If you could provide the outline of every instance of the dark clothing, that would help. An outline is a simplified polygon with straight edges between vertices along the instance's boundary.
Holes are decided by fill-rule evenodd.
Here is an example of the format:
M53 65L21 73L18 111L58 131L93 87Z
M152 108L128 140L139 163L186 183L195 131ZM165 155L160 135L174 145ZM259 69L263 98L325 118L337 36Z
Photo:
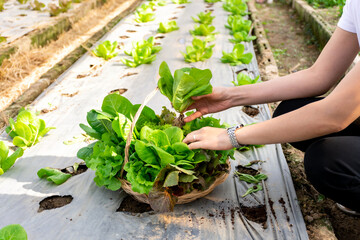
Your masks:
M360 125L358 119L345 129L339 132L305 141L290 143L293 147L305 152L305 156L304 160L305 170L308 179L319 192L339 203L355 211L360 212ZM321 98L304 98L284 101L278 106L274 113L273 117L284 114L302 107L310 103L320 100Z

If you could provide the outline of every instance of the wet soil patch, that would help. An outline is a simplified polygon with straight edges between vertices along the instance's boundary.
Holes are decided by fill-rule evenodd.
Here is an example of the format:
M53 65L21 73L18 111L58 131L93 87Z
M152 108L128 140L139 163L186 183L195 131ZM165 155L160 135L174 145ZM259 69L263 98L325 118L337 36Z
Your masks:
M56 196L51 196L46 198L41 201L40 200L38 212L42 212L44 210L48 210L62 207L71 203L73 199L74 198L70 195L66 195L64 196L54 195Z
M259 172L260 171L250 168L239 165L236 168L236 170L240 173L248 174L254 176L258 174Z
M243 215L245 217L249 220L260 224L265 228L266 228L266 224L267 218L266 209L265 205L262 205L254 207L249 207L241 206L241 208L240 208Z
M71 174L73 176L81 174L87 171L88 169L88 168L85 163L86 162L81 162L78 166L75 172L74 166L70 166L60 170L62 172L67 174Z
M116 212L120 212L137 213L141 213L148 212L152 211L152 210L149 204L147 204L139 202L130 196L128 196L124 198Z
M121 39L126 39L131 37L124 35L119 37Z
M251 117L254 117L258 115L259 113L259 109L257 108L255 108L251 106L243 106L242 109L242 111L246 114Z
M123 88L118 88L120 89L115 89L109 92L109 94L117 93L121 95L127 91L129 89Z
M126 32L132 33L136 32L136 30L126 30Z

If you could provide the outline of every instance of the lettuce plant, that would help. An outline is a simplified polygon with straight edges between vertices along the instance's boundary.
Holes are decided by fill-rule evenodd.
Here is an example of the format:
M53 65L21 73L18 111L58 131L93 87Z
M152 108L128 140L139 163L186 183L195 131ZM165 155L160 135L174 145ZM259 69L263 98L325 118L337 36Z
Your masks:
M170 101L175 110L180 113L184 112L194 101L191 97L203 95L208 94L212 92L212 87L210 81L212 77L212 72L208 69L202 70L195 68L185 68L179 69L174 72L174 76L173 77L168 66L164 61L160 66L159 72L160 78L158 82L158 86L162 94L166 96Z
M57 16L61 13L67 12L72 6L72 1L70 0L58 0L58 6L52 3L51 2L48 6L50 12L50 16Z
M26 4L28 1L29 0L16 0L21 4Z
M0 141L0 175L4 174L6 171L12 167L16 160L16 159L20 158L23 154L23 149L21 148L19 148L13 153L9 156L9 149L7 145L2 141Z
M8 41L7 40L7 38L0 35L0 43Z
M3 240L26 240L28 239L27 234L25 230L21 225L17 224L12 224L6 226L1 229L0 230L0 239Z
M215 31L215 27L211 25L199 24L201 25L195 25L194 30L190 30L190 33L194 36L208 36L218 34L217 32L213 32Z
M5 0L0 0L0 12L4 10L4 6Z
M205 0L206 3L214 3L219 2L222 0Z
M234 39L229 39L230 42L235 43L248 42L252 41L256 39L256 36L252 36L247 33L249 32L243 31L239 32L235 32L233 35Z
M106 40L98 45L92 52L95 56L102 58L105 60L108 60L118 55L118 51L117 53L116 50L118 43L117 41L112 42L112 43L108 40Z
M223 50L223 55L221 59L221 62L226 63L230 63L231 66L234 66L244 64L249 64L251 61L253 56L252 53L244 53L245 48L243 44L239 43L237 44L235 44L235 45L232 52L231 53L227 53L224 51Z
M136 9L136 12L140 12L153 11L155 10L155 7L156 3L152 1L151 2L145 3L144 3L139 7Z
M63 183L68 180L71 176L71 174L65 173L57 169L46 167L47 168L43 168L38 171L37 174L39 178L44 178L49 181L54 183L57 185L59 185Z
M35 0L31 2L30 5L30 6L32 10L41 11L43 7L44 9L45 5L45 4L41 2L37 1L39 0Z
M194 22L207 25L211 25L213 20L215 17L216 16L211 16L212 12L209 11L208 13L202 12L201 11L198 15L197 13L198 18L199 19L197 19L193 17L192 18Z
M233 81L231 82L235 85L233 86L239 86L253 84L261 82L260 80L259 82L259 77L261 76L258 76L254 79L252 79L247 75L244 73L239 73L237 76L237 82Z
M150 0L150 3L153 3L157 5L158 6L166 6L166 0Z
M182 4L191 3L191 1L187 0L173 0L171 1L175 4Z
M55 127L46 127L45 121L43 119L39 119L36 114L28 110L22 109L19 113L17 117L16 123L11 117L9 120L10 126L6 127L6 131L13 140L13 144L18 147L25 148L30 147L38 143L40 139L52 129Z
M143 23L153 21L155 20L155 14L153 12L145 11L136 11L135 16L135 21L139 23Z
M130 67L136 67L142 64L149 64L155 60L156 59L156 55L154 55L162 49L163 48L159 46L155 46L155 42L154 37L150 37L150 38L146 40L142 40L137 42L133 42L131 51L125 51L124 53L128 55L133 57L133 60L129 60L121 57L121 61L126 65Z
M238 15L232 15L234 16L229 16L227 21L229 25L225 25L225 27L231 30L230 34L234 34L237 32L245 32L248 34L250 31L252 25L252 21L250 20L242 19L244 18Z
M233 156L234 150L223 151L201 150L192 150L182 141L188 133L206 126L225 128L225 124L220 124L220 120L210 117L205 117L185 124L182 129L173 125L177 115L165 108L159 117L150 107L145 107L135 125L129 150L129 160L124 167L124 173L121 177L121 170L124 160L125 143L135 114L141 104L133 105L127 98L115 93L109 95L104 98L101 110L92 110L88 112L87 117L88 126L81 123L80 127L89 135L98 140L78 151L78 157L85 160L87 166L95 172L94 182L99 186L103 186L114 191L121 187L120 177L130 182L133 191L140 193L147 194L152 208L157 211L167 211L172 210L177 200L177 197L195 190L201 191L208 188L220 174L226 171L226 159ZM161 64L159 85L170 89L173 96L178 96L179 100L174 100L173 105L178 109L180 98L185 100L189 96L212 92L207 79L211 78L210 70L188 69L190 68L176 70L174 78L165 62ZM182 103L182 107L188 104Z
M210 58L212 56L213 50L212 50L215 45L207 46L207 42L196 38L194 38L192 42L192 46L187 46L186 49L186 53L182 53L184 57L186 62L194 62L203 61Z
M223 3L223 8L224 10L229 12L233 15L237 15L244 16L249 14L247 11L247 6L245 1L241 0L226 0L224 4Z
M179 29L178 25L177 25L176 21L170 21L168 22L160 22L158 30L159 33L168 33Z

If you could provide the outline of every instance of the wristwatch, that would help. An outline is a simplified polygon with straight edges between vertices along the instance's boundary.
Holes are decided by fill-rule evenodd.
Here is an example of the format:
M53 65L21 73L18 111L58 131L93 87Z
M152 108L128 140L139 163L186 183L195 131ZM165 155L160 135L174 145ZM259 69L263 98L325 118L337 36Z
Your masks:
M230 141L233 147L236 148L240 148L245 146L247 146L243 144L239 144L236 138L235 131L240 128L244 127L244 125L243 124L239 124L241 125L237 125L232 127L227 128L227 132L230 139Z

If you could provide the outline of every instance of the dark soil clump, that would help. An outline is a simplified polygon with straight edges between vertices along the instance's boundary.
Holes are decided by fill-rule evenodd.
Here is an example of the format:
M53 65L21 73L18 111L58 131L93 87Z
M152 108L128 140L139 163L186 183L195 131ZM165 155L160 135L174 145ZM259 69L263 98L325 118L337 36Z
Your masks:
M259 171L254 169L245 167L240 165L239 164L236 168L239 173L240 173L248 174L254 176L258 174L259 172Z
M137 213L141 213L148 212L152 211L152 210L149 204L147 204L139 202L131 197L132 196L126 196L121 203L119 208L115 211L120 212Z
M259 113L259 109L257 108L255 108L251 106L243 106L242 111L248 115L248 116L253 117L257 116Z
M42 212L44 210L48 210L62 207L71 203L73 199L74 198L70 195L63 196L55 195L56 196L51 196L46 198L41 201L40 200L38 212Z
M248 220L261 224L265 229L267 218L266 209L265 205L259 205L261 206L253 207L249 207L241 206L241 211L244 217L245 216Z

